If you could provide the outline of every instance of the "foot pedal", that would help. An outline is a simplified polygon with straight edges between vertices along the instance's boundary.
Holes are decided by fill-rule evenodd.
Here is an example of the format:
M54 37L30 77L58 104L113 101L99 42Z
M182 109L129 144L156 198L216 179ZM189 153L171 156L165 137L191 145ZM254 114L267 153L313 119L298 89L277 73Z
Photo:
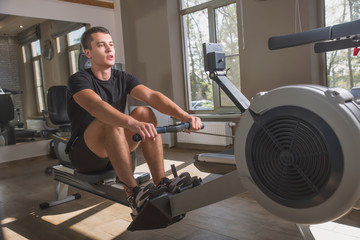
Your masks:
M174 179L170 180L169 188L169 192L174 193L179 193L186 190L197 186L201 184L202 183L202 179L195 176L191 177L189 173L188 172L184 172L178 176L177 171L174 164L172 164L171 167L172 172L174 176Z
M171 164L171 167L172 173L174 177L174 178L178 177L176 168L174 164Z
M144 205L141 210L128 227L127 230L131 231L156 229L168 227L168 226L181 220L185 217L185 213L175 217L171 217L170 211L170 206L169 201L168 194L165 193L160 196L146 201Z

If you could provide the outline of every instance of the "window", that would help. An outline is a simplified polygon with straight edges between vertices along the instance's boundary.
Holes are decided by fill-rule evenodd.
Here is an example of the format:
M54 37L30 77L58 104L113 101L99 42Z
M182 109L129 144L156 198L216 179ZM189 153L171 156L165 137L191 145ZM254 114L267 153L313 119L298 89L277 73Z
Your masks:
M41 54L40 39L30 43L31 48L31 52L34 75L34 82L36 98L37 106L38 113L40 113L46 108L45 103L45 99L43 74L42 67Z
M82 50L81 45L81 38L82 34L86 31L85 26L84 26L67 34L67 38L68 52L69 60L70 74L75 74L78 70L78 57Z
M187 8L191 7L204 3L211 1L209 0L184 0L183 3L183 8Z
M36 57L41 55L41 53L40 40L37 40L31 43L31 49L32 57Z
M215 0L211 1L201 0L184 0L180 2L182 7L181 14L182 19L185 72L186 80L188 109L193 111L230 112L238 111L232 102L227 96L208 76L204 69L202 47L202 43L207 42L214 42L221 43L226 56L226 63L228 70L227 75L234 85L240 89L240 74L237 18L238 18L236 0ZM204 104L204 107L200 107L199 104Z
M341 87L349 90L355 86L360 86L360 56L356 57L352 56L353 49L346 49L342 50L334 51L326 53L327 69L327 85L330 87ZM325 0L325 20L326 26L329 26L358 19L360 18L360 0L350 0L346 1L340 0Z

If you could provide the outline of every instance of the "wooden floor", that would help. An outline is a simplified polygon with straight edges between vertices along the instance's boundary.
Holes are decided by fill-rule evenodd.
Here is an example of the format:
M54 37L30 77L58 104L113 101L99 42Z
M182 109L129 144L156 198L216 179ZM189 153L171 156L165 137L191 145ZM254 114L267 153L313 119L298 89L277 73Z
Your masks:
M72 193L79 192L83 195L81 199L44 210L39 209L39 203L53 199L54 187L52 176L44 173L45 167L55 164L56 160L45 157L38 158L24 160L8 163L0 164L0 202L2 230L6 239L62 239L78 240L83 239L129 239L134 240L141 239L172 239L193 240L204 239L208 240L217 239L221 240L232 239L257 240L269 239L274 240L283 240L302 239L294 224L282 220L269 213L256 203L247 192L188 213L182 221L165 229L133 232L125 231L131 221L129 208L94 195L71 188ZM170 149L165 151L165 158L167 174L170 175L170 164L175 163L179 172L188 171L193 175L201 176L205 180L209 175L198 171L192 164L192 157L200 151L177 149ZM344 226L341 239L358 239L360 224L360 211L353 211L344 218L330 226L318 226L317 228L334 236L338 233L339 225ZM142 153L138 153L139 162L143 162ZM145 164L140 164L139 169L146 169ZM229 187L237 186L235 183Z

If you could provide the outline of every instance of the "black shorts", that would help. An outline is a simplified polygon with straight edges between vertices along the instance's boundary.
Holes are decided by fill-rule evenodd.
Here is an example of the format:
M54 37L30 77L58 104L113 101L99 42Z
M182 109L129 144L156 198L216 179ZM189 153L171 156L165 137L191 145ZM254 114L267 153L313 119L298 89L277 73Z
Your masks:
M99 157L90 150L85 143L84 138L81 136L76 138L72 145L69 155L69 157L73 165L77 170L78 172L87 173L100 171L108 168L112 166L111 165L109 158L101 158Z

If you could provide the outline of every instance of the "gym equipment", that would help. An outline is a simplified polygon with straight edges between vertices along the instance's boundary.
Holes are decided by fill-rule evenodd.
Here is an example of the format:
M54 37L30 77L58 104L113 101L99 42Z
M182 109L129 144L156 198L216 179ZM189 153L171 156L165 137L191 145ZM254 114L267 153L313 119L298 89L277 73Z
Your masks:
M205 62L205 70L209 71L209 75L224 91L239 109L243 113L236 132L235 143L235 160L237 169L215 179L174 195L167 193L153 199L146 201L141 211L128 227L130 231L160 228L165 227L181 219L186 212L217 202L248 190L257 202L273 214L296 224L304 238L311 238L307 225L331 221L341 217L352 209L360 209L360 162L358 158L360 151L356 143L360 135L360 108L352 101L353 97L348 91L338 88L334 89L313 85L297 85L282 87L266 92L258 93L250 102L227 78L225 68L225 57L220 44L205 44L203 46ZM55 179L70 184L76 176L72 175L68 178L56 179L60 174L55 171Z
M190 128L190 123L186 122L185 123L174 125L158 127L155 128L157 132L157 133L161 134L164 133L177 132L184 131ZM135 134L133 137L133 141L137 142L142 140L140 135L139 134ZM202 124L202 129L204 128L204 124Z
M232 147L232 149L225 151L217 153L201 153L194 156L194 164L200 171L210 173L219 174L223 175L233 171L236 170L236 165L234 153L234 149Z
M20 119L20 109L14 109L13 99L13 95L22 94L22 91L15 91L3 88L0 88L0 146L11 145L16 144L16 141L25 138L29 138L33 139L37 134L35 130L23 129L23 124ZM17 117L16 121L13 121L15 116L14 115L14 110L16 111Z
M41 134L44 136L48 136L52 133L52 139L53 139L50 143L50 153L56 156L51 156L60 160L66 166L71 165L68 156L65 152L66 144L71 134L71 130L70 121L67 114L67 87L62 85L57 85L49 88L47 92L47 105L48 109L42 111L43 117L43 125L45 130L42 130ZM53 166L45 168L45 173L52 173ZM49 120L55 127L50 127L47 122Z
M0 139L0 146L16 144L14 125L13 127L10 123L10 121L14 119L14 108L12 100L9 94L0 94Z
M276 36L269 38L268 42L268 46L270 50L280 49L284 48L297 46L311 43L315 43L314 48L315 53L319 53L324 52L360 46L359 39L359 34L360 20L357 20L349 22L326 27L311 30L297 33L280 36Z
M241 182L259 204L272 213L286 220L296 223L299 230L304 238L314 239L307 225L330 221L340 218L352 209L360 209L360 178L358 173L360 169L359 152L356 142L360 135L360 109L353 100L353 96L346 90L338 88L334 89L313 85L296 85L278 88L268 92L258 93L252 100L248 107L238 108L243 113L236 132L235 145L235 159ZM283 36L269 38L269 49L276 49L305 44L316 41L321 41L336 36L332 42L317 43L315 52L328 51L343 48L345 39L356 39L360 22L356 21L349 23ZM225 57L221 50L221 45L204 44L204 53L209 58L210 72L210 78L220 83L226 74L223 64ZM225 91L233 101L239 93L233 94L229 91ZM223 84L218 84L223 88L228 88ZM241 105L242 97L236 105Z
M72 165L68 157L64 157L60 154L60 150L55 152L61 164L53 167L54 180L56 181L55 192L55 199L57 200L41 203L40 208L44 209L50 207L80 198L82 196L78 193L68 196L68 187L69 185L111 200L128 206L124 189L117 178L114 169L110 168L100 172L92 173L81 173L77 172ZM159 228L167 226L182 219L185 214L178 214L174 216L163 211L162 209L167 208L167 198L168 194L163 194L163 195L152 200L153 202L149 204L145 202L146 208L145 206L129 227L129 231ZM182 123L180 124L161 127L157 127L156 130L160 133L183 131L190 128L190 123ZM147 182L151 179L149 173L135 173L134 176L139 185ZM56 146L66 145L69 138L54 136L55 147ZM131 152L131 157L134 171L136 164L136 157L135 152ZM139 141L140 139L138 135L134 135L133 138ZM144 219L148 219L151 218L151 220L144 223ZM156 213L156 218L152 215Z

